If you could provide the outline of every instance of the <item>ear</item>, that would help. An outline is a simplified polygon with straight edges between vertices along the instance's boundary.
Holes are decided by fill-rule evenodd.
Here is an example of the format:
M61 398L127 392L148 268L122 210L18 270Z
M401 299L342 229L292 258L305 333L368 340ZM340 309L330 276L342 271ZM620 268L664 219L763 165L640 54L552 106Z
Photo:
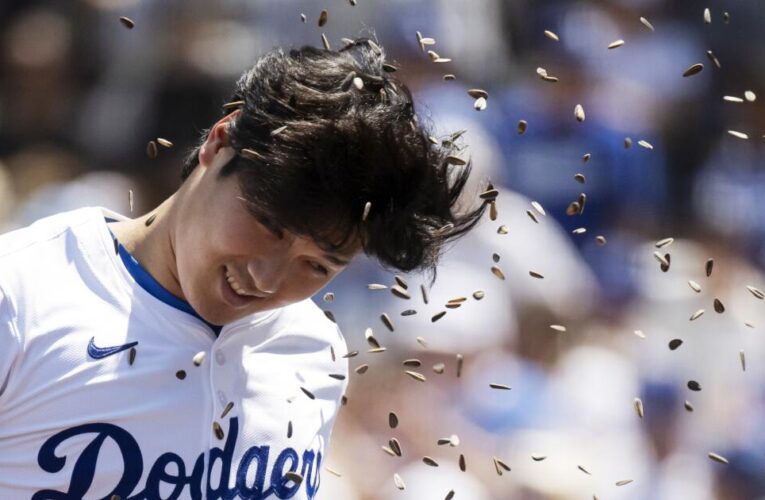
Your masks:
M239 115L242 110L236 110L217 121L209 131L206 138L199 151L198 161L200 166L207 167L213 165L216 159L222 155L226 156L226 164L233 155L233 151L230 146L229 128Z

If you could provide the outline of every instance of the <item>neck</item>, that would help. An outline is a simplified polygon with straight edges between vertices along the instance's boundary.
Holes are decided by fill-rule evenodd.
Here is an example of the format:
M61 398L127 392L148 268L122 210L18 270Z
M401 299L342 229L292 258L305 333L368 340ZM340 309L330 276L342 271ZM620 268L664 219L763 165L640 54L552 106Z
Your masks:
M143 216L133 219L109 223L110 228L118 240L157 282L177 297L186 300L180 287L175 256L174 231L176 192L156 208Z

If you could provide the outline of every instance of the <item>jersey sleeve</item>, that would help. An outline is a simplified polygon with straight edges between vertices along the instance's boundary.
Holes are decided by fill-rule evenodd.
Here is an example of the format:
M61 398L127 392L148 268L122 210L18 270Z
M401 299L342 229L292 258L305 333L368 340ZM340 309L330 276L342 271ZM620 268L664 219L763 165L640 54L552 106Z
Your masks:
M15 324L12 304L2 288L0 288L0 402L7 386L11 370L21 349L21 341Z

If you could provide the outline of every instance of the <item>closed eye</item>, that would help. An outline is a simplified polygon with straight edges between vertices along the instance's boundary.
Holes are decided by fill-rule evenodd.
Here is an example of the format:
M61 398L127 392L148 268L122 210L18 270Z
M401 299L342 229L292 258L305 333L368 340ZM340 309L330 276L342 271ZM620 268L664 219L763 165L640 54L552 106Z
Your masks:
M320 274L325 276L329 274L329 272L327 268L315 262L309 262L309 264L314 270Z

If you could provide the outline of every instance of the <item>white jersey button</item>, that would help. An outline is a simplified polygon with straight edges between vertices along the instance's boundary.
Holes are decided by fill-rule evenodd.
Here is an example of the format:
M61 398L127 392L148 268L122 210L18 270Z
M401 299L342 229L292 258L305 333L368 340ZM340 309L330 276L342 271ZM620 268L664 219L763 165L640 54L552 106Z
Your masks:
M225 363L226 359L225 355L222 350L217 350L215 354L215 357L216 361L219 365L223 365Z

